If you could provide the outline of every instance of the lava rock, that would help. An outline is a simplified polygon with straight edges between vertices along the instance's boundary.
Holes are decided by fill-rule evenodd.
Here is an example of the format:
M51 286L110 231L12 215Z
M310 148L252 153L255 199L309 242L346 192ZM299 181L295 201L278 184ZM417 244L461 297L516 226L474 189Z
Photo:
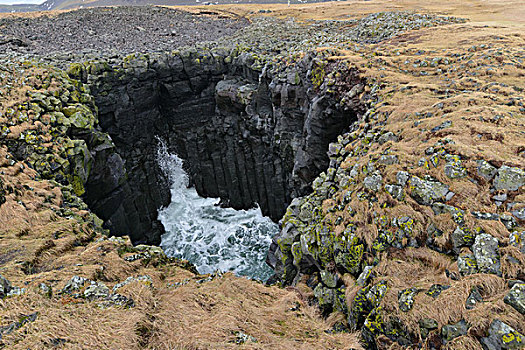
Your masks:
M488 336L481 339L480 341L482 345L484 350L517 350L525 348L525 335L523 335L507 324L496 319L490 325L488 332Z
M468 324L463 320L462 320L455 324L447 325L443 326L441 331L443 339L445 343L450 341L460 336L465 335L466 335L469 328Z
M443 200L448 192L449 187L446 185L438 181L428 180L424 180L416 176L412 176L409 181L409 186L411 191L410 195L420 204L427 205L432 205L436 201Z
M508 294L504 298L504 302L512 307L525 316L525 284L521 283L515 283L512 287Z
M473 252L476 260L477 266L478 271L482 273L488 273L495 274L501 277L501 268L499 248L497 239L489 234L481 234L476 237L475 242L472 247Z
M465 308L468 310L472 309L479 303L483 301L483 299L477 287L473 287L467 299L465 304Z
M493 182L495 190L503 190L516 191L521 187L525 185L525 171L519 168L515 167L502 166L499 170Z

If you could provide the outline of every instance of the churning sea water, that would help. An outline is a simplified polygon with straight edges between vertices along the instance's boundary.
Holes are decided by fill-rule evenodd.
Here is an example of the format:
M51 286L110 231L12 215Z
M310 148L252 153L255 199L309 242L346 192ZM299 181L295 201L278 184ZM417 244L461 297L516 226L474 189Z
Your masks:
M167 207L159 209L159 219L165 228L166 232L161 238L161 246L168 256L185 259L193 263L201 274L216 272L216 270L231 271L239 275L262 280L266 280L272 275L272 271L265 263L266 254L271 242L271 237L277 233L279 229L277 225L268 218L263 216L259 208L247 210L236 210L218 206L219 198L201 198L193 187L188 187L189 179L183 168L183 161L177 155L168 153L166 146L161 143L158 152L158 161L170 181L171 189L171 202Z

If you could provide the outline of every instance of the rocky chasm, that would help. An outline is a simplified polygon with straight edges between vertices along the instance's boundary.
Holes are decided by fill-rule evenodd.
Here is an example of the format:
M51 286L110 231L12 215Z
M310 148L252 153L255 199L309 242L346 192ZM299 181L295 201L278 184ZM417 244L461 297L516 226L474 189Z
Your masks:
M2 343L30 348L57 345L114 348L234 348L243 343L252 348L343 348L390 349L394 348L451 349L520 349L524 347L525 221L524 52L518 22L491 25L502 13L496 4L482 14L458 1L455 11L435 2L427 12L451 14L446 16L408 12L368 12L347 3L320 5L324 14L338 20L306 21L253 19L228 42L203 43L168 53L127 54L57 53L45 59L68 72L31 61L26 54L39 47L30 45L1 63L0 240L3 314ZM166 256L160 248L139 243L157 243L162 232L156 209L168 202L168 185L156 161L157 137L167 146L166 155L183 157L186 169L177 168L186 184L186 172L200 194L222 197L222 204L242 208L258 203L265 213L280 222L280 233L273 239L267 261L275 274L267 285L219 272L201 276L189 262ZM131 234L134 247L123 237L108 237L109 230L118 235ZM301 8L277 11L304 17ZM53 311L59 309L73 316L64 320ZM343 21L340 14L363 14ZM164 37L166 46L176 37ZM127 336L114 336L115 328Z
M345 132L365 109L359 98L365 84L351 68L346 79L351 94L343 106L332 95L309 82L318 67L313 55L284 71L254 70L252 55L240 53L183 51L175 54L149 55L133 55L114 65L101 61L85 65L75 64L69 71L71 76L87 84L97 105L101 129L110 135L116 147L114 153L108 153L94 162L86 184L86 202L94 212L102 218L114 235L129 234L134 242L159 244L163 229L157 220L158 209L169 204L168 186L156 159L159 138L164 140L169 150L184 159L192 185L204 197L220 197L226 206L243 210L258 205L264 214L277 221L281 218L292 197L308 194L312 180L329 165L327 153L329 143Z

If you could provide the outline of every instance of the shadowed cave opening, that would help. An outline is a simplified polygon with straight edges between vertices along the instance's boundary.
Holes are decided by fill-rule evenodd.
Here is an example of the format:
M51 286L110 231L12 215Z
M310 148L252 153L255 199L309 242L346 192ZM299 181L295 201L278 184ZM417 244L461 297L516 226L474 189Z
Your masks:
M164 64L147 64L144 69L133 67L125 69L112 68L97 74L88 74L84 80L90 87L98 108L100 127L113 138L118 154L108 155L104 169L96 172L88 179L86 201L91 209L105 221L113 235L130 235L134 244L144 243L158 245L164 228L158 219L158 209L170 205L170 186L156 159L159 138L164 141L168 152L181 158L190 183L201 197L219 197L223 205L237 209L247 209L259 206L263 214L276 222L281 218L292 198L311 192L310 185L317 175L329 166L328 144L344 133L363 111L360 103L355 103L356 108L343 108L335 95L311 84L313 59L305 59L289 69L286 73L255 70L243 58L227 64L222 56L207 62L179 54L167 56ZM107 178L118 178L119 183L108 192L103 185ZM349 75L352 86L362 86L362 82L355 71ZM125 176L114 176L120 172L125 172Z

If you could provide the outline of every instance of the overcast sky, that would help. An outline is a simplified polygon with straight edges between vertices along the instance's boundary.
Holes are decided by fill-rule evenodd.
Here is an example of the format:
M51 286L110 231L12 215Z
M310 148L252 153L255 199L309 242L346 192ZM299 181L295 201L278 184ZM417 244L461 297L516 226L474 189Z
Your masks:
M0 4L39 4L44 2L46 0L0 0Z

